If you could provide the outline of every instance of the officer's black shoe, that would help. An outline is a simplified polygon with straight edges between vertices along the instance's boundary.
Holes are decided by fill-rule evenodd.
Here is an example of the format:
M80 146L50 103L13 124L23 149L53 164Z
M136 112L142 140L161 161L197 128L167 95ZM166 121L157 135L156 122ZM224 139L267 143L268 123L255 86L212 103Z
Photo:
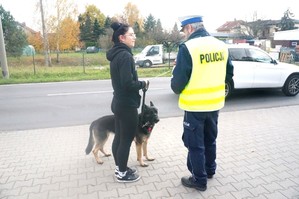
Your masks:
M215 174L208 174L207 177L208 179L212 179L214 175Z
M206 185L196 183L196 182L193 178L192 176L184 176L186 177L182 177L181 180L182 184L187 187L192 188L194 188L200 191L204 191L208 188L207 187Z

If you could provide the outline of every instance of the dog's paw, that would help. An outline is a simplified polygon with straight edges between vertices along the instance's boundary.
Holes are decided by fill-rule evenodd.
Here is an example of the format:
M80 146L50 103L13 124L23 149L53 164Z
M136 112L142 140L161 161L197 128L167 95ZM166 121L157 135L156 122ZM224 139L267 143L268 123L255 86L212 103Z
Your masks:
M103 164L104 162L100 159L96 159L96 162L99 164Z
M111 154L105 154L105 157L107 157L111 156Z
M140 166L143 167L148 167L149 165L145 163L140 163Z

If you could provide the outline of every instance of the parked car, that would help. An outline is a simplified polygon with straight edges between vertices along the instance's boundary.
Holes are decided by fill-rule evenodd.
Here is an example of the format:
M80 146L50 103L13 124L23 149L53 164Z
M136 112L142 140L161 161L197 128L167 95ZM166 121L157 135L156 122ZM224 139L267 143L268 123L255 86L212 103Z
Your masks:
M99 49L95 46L90 46L86 48L86 53L95 53L99 52Z
M226 97L229 97L234 90L240 89L275 88L282 89L282 92L287 96L296 96L299 92L299 66L292 64L283 63L278 61L271 57L268 53L257 47L243 44L228 44L230 57L234 66L234 76L232 82L226 82L225 89L226 93Z

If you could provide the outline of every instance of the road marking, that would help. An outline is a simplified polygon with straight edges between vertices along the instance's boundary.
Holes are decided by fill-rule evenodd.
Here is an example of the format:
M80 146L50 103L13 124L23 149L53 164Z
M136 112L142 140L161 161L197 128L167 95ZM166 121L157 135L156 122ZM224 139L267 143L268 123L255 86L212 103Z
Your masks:
M93 94L111 93L114 91L111 90L109 91L98 91L82 92L73 92L57 93L53 93L47 94L48 97L57 96L62 96L77 95ZM165 88L163 88L150 88L150 90L161 90Z

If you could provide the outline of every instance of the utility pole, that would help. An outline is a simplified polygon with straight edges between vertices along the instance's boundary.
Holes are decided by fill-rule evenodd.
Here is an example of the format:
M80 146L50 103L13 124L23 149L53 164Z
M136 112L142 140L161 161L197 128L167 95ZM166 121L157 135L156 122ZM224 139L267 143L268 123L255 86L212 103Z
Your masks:
M44 18L44 14L42 0L40 0L40 6L42 22L43 39L44 50L45 56L45 62L46 66L52 66L50 54L49 56L49 48L48 37L45 24Z
M0 16L0 64L2 68L2 74L4 78L9 79L9 73L7 63L6 52L4 40L3 30L2 25L2 20Z

